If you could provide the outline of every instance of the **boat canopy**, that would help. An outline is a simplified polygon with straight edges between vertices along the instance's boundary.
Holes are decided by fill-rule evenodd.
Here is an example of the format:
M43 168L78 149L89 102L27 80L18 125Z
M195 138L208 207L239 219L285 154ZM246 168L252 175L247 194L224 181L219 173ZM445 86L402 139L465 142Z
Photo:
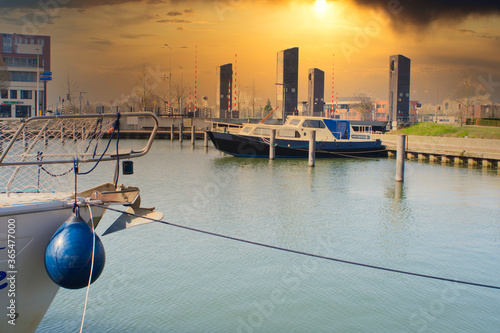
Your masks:
M350 125L349 121L345 120L328 119L324 119L323 121L328 128L336 139L349 139L350 131Z

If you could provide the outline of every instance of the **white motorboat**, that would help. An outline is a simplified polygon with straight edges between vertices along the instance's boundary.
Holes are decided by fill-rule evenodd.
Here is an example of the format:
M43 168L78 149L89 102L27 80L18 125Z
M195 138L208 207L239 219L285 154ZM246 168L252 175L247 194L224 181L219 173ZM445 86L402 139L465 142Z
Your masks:
M43 318L60 287L75 289L86 287L98 278L104 266L105 256L102 244L94 230L109 205L125 205L134 216L123 215L104 233L109 233L147 222L143 217L162 218L162 214L150 209L141 209L139 188L118 184L121 161L124 173L131 173L131 159L143 156L149 151L158 127L158 119L152 113L114 114L49 116L24 119L7 119L0 121L0 307L4 313L0 318L0 332L34 332ZM155 125L145 146L139 150L119 148L119 125L121 120L137 116L151 117ZM77 187L76 180L89 172L96 173L94 166L102 162L115 162L113 181L81 191Z

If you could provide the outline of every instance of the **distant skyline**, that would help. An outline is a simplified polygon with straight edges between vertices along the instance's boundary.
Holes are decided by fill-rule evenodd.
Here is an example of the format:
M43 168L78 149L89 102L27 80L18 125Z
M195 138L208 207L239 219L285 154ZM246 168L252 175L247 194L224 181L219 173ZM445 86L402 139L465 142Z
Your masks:
M118 101L137 90L138 80L145 67L150 86L158 89L168 85L162 79L171 72L173 83L182 81L194 91L195 79L195 56L197 61L197 94L199 106L203 96L207 96L209 105L215 106L216 66L236 62L237 84L242 99L248 99L254 92L262 107L269 98L274 107L276 101L276 63L277 51L299 46L299 102L307 100L307 77L309 68L319 68L325 72L325 103L332 101L332 80L338 97L352 96L361 90L376 99L387 100L389 85L389 56L400 53L412 60L411 99L435 104L437 90L439 103L453 92L462 76L468 73L484 84L495 102L500 102L500 5L497 1L468 1L460 7L453 1L368 0L308 1L258 1L236 0L227 1L89 0L3 0L0 4L0 32L51 35L53 81L48 86L48 107L66 94L67 77L74 82L75 95L85 90L85 99L107 103L111 100Z

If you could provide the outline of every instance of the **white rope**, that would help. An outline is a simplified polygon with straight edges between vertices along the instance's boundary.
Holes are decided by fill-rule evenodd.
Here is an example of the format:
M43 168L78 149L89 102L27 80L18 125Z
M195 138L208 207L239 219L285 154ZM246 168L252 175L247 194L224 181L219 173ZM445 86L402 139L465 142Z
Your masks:
M95 231L93 217L91 208L89 204L87 204L88 210L89 208L90 219L92 226L92 228L93 244L92 249L91 268L89 278L86 294L83 313L82 318L80 330L80 333L82 333L86 311L89 292L92 276L94 263L95 247Z

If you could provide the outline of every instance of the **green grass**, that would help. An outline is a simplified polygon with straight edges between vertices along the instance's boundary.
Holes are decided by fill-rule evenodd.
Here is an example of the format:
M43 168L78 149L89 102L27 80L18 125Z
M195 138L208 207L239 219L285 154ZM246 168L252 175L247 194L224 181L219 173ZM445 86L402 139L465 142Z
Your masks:
M460 127L459 125L439 124L428 122L418 123L408 128L397 131L397 133L401 133L409 135L428 136L453 137L462 137L488 139L500 139L500 127L465 126Z

